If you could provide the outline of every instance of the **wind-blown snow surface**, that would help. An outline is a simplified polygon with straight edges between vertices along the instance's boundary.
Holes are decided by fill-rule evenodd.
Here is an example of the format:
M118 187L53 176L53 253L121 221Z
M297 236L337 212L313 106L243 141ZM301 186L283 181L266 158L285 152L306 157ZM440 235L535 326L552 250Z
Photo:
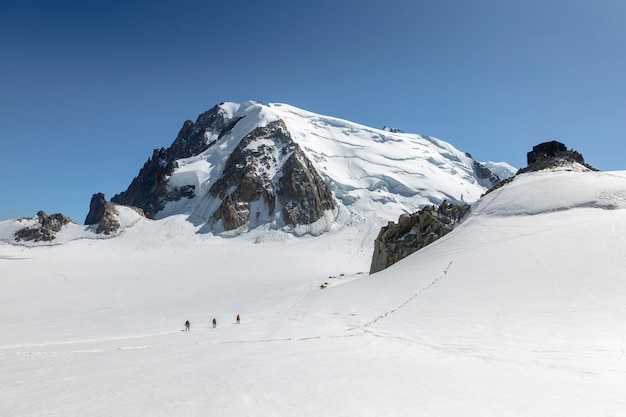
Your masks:
M358 227L316 237L295 238L286 234L265 234L259 244L253 235L230 239L197 234L181 215L154 222L140 220L115 239L75 240L63 245L31 248L0 243L0 411L9 416L384 416L626 416L626 209L626 172L562 172L527 173L476 202L469 218L448 235L388 269L374 275L358 274L368 268L372 242L363 242ZM181 332L186 319L191 321L191 332ZM241 325L234 324L236 314L241 314ZM219 326L210 328L214 316Z

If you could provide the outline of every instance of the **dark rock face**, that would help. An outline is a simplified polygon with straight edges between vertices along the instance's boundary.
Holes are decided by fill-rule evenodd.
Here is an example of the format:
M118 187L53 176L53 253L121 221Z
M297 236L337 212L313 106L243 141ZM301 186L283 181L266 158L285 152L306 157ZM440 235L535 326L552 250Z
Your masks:
M90 225L97 224L96 233L100 234L102 233L106 235L112 234L118 231L120 227L120 224L118 218L118 214L114 203L106 201L104 193L97 193L92 196L90 206L90 210L85 220L85 225Z
M283 166L283 175L279 181L279 201L283 207L282 214L284 223L295 226L301 224L311 224L320 218L324 211L335 208L336 204L331 191L312 165L297 145L293 143L294 151Z
M473 171L475 176L478 180L481 185L487 188L493 187L502 180L498 176L485 166L474 159L471 154L466 152L465 155L473 160Z
M370 270L370 274L383 270L452 231L457 223L469 212L469 205L453 205L445 201L437 209L433 206L428 206L413 214L403 214L398 218L398 223L390 222L387 226L382 228L374 244L374 252Z
M90 204L90 208L89 212L86 217L84 224L89 225L97 224L99 220L104 212L105 206L107 202L103 193L92 194L92 198Z
M114 196L110 201L120 204L137 207L143 210L147 217L152 218L162 209L168 201L177 201L184 197L193 198L196 194L193 186L178 188L167 186L167 178L177 166L176 160L192 156L201 153L214 143L210 138L216 135L221 137L229 132L240 119L228 119L219 104L210 110L200 115L194 124L191 120L185 121L175 140L169 148L154 149L152 156L144 165L139 174L132 182L126 191Z
M158 150L155 149L152 156L144 165L139 174L131 183L127 190L114 196L111 201L119 204L136 206L142 208L148 217L153 217L158 211L162 209L165 203L166 185L166 178L173 170L176 166L175 161L168 159L168 151L162 148Z
M309 224L319 219L325 211L336 206L330 190L299 147L292 139L283 121L278 120L256 129L244 137L226 162L222 177L213 184L209 191L210 196L218 198L222 203L212 216L212 222L221 221L225 230L234 230L250 222L258 222L271 221L277 208L277 201L282 207L282 220L289 225ZM258 146L250 146L255 142ZM255 212L251 213L254 205Z
M480 163L474 160L473 169L476 176L479 180L481 184L488 188L493 186L500 182L500 178L490 170L486 167Z
M25 228L16 232L14 236L15 241L33 241L37 242L42 241L51 241L55 239L56 233L60 231L63 226L71 222L70 218L60 213L53 214L48 216L45 212L39 211L37 215L39 226L32 228Z

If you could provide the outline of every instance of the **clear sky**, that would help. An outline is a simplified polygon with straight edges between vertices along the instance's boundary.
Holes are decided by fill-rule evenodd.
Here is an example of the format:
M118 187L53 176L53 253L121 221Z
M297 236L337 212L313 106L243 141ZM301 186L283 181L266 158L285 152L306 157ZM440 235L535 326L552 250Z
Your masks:
M437 136L482 161L505 161L519 168L526 165L526 153L537 143L555 139L582 153L588 163L602 170L626 170L626 2L622 0L460 0L438 1L427 0L209 1L134 1L130 0L56 1L0 0L0 137L1 165L0 219L33 215L39 210L64 213L80 224L84 221L92 194L103 191L108 199L126 189L155 148L169 147L186 119L191 119L220 102L254 100L283 103L375 127L392 126L408 132Z

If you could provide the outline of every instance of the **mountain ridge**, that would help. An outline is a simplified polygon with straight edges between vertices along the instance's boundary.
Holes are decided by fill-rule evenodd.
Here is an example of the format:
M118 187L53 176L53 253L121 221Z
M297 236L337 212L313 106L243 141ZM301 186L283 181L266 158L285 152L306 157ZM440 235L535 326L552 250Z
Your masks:
M393 217L431 203L473 201L500 179L485 166L441 140L432 137L406 133L396 130L375 129L341 119L320 115L284 104L249 102L241 103L221 103L199 116L196 122L186 121L169 149L156 150L126 191L114 196L110 201L140 207L150 218L160 218L173 214L188 214L192 220L205 223L203 230L238 234L254 227L266 225L271 228L307 226L322 218L325 210L346 210L358 218L360 209L351 211L349 207L362 197L385 205L394 204L396 208ZM300 172L306 167L308 181L292 181L281 186L278 181L285 176L280 159L270 156L280 147L284 153L284 135L293 142L292 149L302 151L297 159L304 165L291 169ZM251 185L243 192L241 186L235 191L223 188L216 194L216 187L238 167L246 167L253 156L272 160L273 180L258 171L264 166L259 164L239 176L239 182L250 181ZM282 127L280 135L267 134L262 138L255 137L254 130L280 122ZM239 157L242 161L227 168L225 161L235 152L243 153L245 149L249 154ZM297 218L283 214L287 207L299 206L297 211L310 213ZM302 198L313 190L319 190L324 197L316 203L317 199L302 202ZM419 163L419 169L394 169L393 164L408 166L407 161ZM291 188L298 198L281 198L280 193ZM259 208L260 195L264 196L265 208ZM244 148L237 148L244 138L248 138ZM447 176L447 182L435 180L439 176ZM412 180L410 176L425 178L422 182ZM390 152L389 148L402 148L397 152ZM282 218L271 215L282 212Z
M382 225L404 213L411 213L430 205L439 205L444 201L461 204L475 201L500 178L488 167L502 175L510 175L516 170L506 163L480 163L466 153L435 137L402 132L398 129L377 129L334 117L321 115L285 104L248 101L243 103L223 102L200 114L195 121L186 120L169 148L155 149L126 190L116 195L108 203L101 192L93 195L84 233L106 233L110 238L119 234L127 223L117 217L115 207L124 206L135 207L148 218L159 220L175 215L183 216L201 233L212 233L233 237L260 227L262 231L279 230L299 236L306 234L316 235L354 225L374 230L372 240ZM103 219L105 203L107 219Z

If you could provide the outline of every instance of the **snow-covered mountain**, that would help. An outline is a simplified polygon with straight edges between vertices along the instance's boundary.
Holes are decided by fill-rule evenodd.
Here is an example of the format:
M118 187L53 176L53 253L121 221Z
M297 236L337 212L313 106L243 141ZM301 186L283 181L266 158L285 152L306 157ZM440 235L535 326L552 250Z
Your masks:
M223 236L234 236L253 231L255 236L281 231L299 236L335 232L346 227L357 227L365 240L373 241L381 227L401 214L414 212L423 207L447 200L451 203L471 203L501 179L511 176L517 170L506 163L481 163L447 143L433 137L405 133L395 129L376 129L339 119L310 112L285 104L264 104L252 101L243 103L222 103L201 114L195 122L186 121L170 147L155 150L126 190L107 201L102 193L94 194L84 226L64 222L60 230L47 230L43 220L49 217L44 212L31 219L13 219L0 228L0 240L13 241L16 231L27 237L15 242L26 246L56 244L80 238L99 239L115 236L138 222L147 221L141 214L156 220L174 216L183 217L193 225L191 233L211 233ZM130 212L123 206L134 207Z
M315 235L355 227L362 241L374 241L381 227L404 213L412 213L425 206L447 200L451 203L471 203L500 179L512 176L516 169L506 163L481 163L447 143L433 137L405 133L396 129L376 129L339 119L310 112L285 104L265 104L250 101L243 103L222 103L201 114L195 122L186 121L170 147L155 150L126 190L107 201L102 193L93 194L85 226L49 220L66 219L61 213L50 216L42 212L31 218L12 219L1 223L0 240L29 246L59 244L78 239L100 239L114 237L140 222L180 216L192 224L191 233L211 233L223 236L235 236L252 231L255 239L276 239L275 231L301 236L306 234Z
M344 120L312 113L286 104L263 104L256 102L222 103L199 116L195 123L187 120L170 148L156 150L126 191L112 198L113 202L140 207L149 217L157 219L179 214L186 215L194 224L203 225L203 230L218 233L236 234L259 227L315 234L348 224L375 219L376 226L403 213L412 212L428 204L440 204L445 198L453 203L474 201L499 179L491 171L448 143L431 137L371 128ZM507 164L499 164L499 176L509 177L515 170Z
M127 227L116 239L78 239L62 245L26 247L0 241L0 410L14 417L53 415L128 416L381 416L621 416L625 415L626 347L626 256L626 172L595 172L573 165L556 170L524 173L478 200L460 225L444 237L379 273L368 275L372 243L359 227L348 227L318 236L254 231L230 240L202 232L182 214L147 222L134 210L119 208ZM191 332L182 331L185 320L191 320Z

